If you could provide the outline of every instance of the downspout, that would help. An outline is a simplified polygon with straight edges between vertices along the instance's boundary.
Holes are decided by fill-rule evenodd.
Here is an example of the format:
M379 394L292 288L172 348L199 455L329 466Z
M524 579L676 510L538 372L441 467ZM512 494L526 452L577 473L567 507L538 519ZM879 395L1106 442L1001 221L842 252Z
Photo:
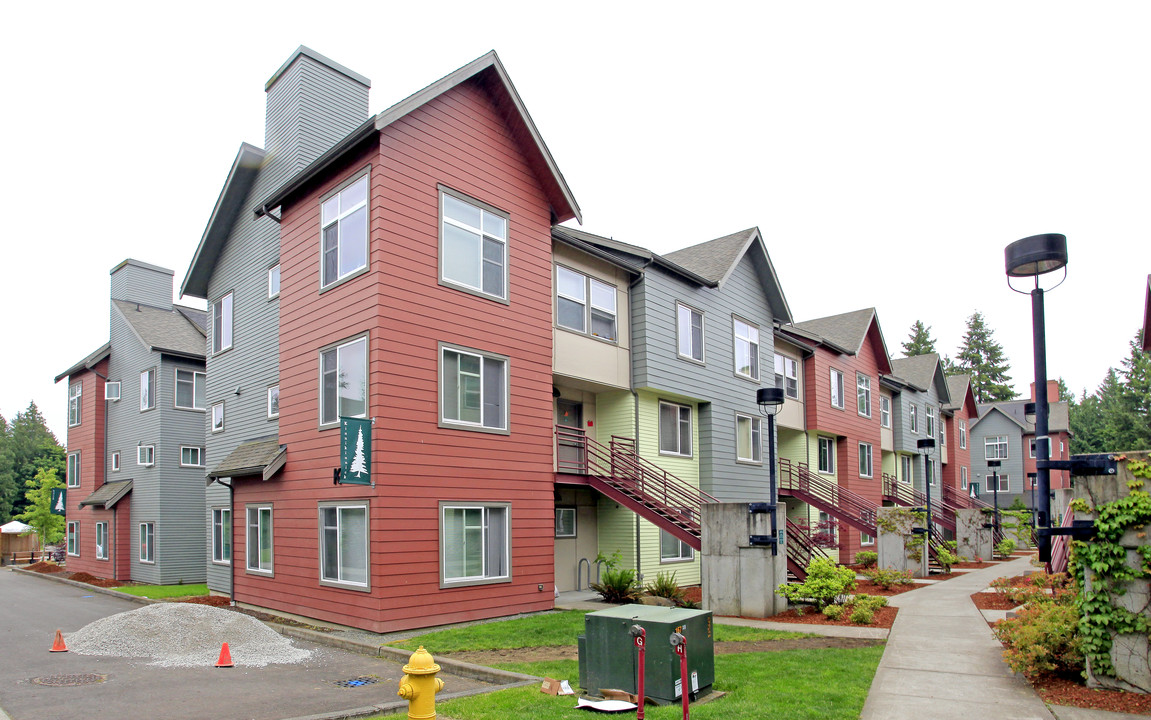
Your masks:
M635 308L633 291L644 278L644 271L654 261L649 259L642 267L635 280L629 283L629 321L628 325L629 361L629 389L633 397L633 435L635 439L635 450L638 458L640 453L639 438L639 402L638 393L635 388L635 348L632 330L634 322ZM635 551L637 576L641 575L641 551L640 532L641 528L639 515L635 513Z

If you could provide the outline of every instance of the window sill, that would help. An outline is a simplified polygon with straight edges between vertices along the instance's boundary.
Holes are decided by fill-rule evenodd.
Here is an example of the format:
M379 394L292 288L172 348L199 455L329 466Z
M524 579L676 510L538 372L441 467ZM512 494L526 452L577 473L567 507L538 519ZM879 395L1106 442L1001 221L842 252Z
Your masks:
M437 425L440 429L445 429L502 435L510 435L510 429L506 429L459 423L455 423L441 419Z
M509 577L457 580L441 580L439 587L442 589L450 589L460 587L467 587L479 585L483 585L505 583L511 583L513 578Z
M274 572L269 570L258 570L249 568L245 568L245 575L269 578L274 578Z
M510 306L510 299L506 297L502 297L490 294L478 289L454 282L441 276L438 281L438 284L443 287L501 304Z
M762 460L757 461L757 460L736 458L736 464L743 465L762 467L764 465Z
M677 353L677 358L681 360L702 366L705 366L706 364L705 360L697 359L693 357Z
M695 558L685 558L665 559L661 557L660 562L661 565L678 564L682 564L694 562Z
M321 295L355 279L368 273L370 267L370 263L363 267L353 271L342 278L333 281L326 285L322 285L318 292ZM277 298L269 298L271 300Z
M187 407L177 406L173 406L174 411L175 410L193 412L204 413L208 410L205 408Z
M659 452L659 456L670 457L685 459L692 459L694 455L690 454L684 454L662 451Z
M618 338L610 339L596 335L586 331L582 331L557 324L554 327L559 330L575 335L600 342L609 345L618 346L619 342Z
M322 579L318 582L320 586L357 592L370 593L371 591L370 585L366 584L360 584Z
M222 567L227 567L231 566L231 561L223 561L213 560L211 564Z

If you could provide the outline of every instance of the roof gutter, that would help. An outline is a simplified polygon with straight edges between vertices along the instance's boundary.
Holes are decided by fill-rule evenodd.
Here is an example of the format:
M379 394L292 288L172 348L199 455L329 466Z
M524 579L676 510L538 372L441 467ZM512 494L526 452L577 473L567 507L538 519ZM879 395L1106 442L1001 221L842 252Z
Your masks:
M267 216L271 217L269 210L280 205L289 197L301 189L318 175L341 159L351 149L377 132L376 125L376 116L372 116L343 139L329 149L264 200L260 202L254 212L256 217ZM272 218L278 222L279 218Z

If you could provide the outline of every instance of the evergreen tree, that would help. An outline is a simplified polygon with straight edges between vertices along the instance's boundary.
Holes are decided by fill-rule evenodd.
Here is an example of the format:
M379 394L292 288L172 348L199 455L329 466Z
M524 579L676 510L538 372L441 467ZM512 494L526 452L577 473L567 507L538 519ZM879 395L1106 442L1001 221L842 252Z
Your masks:
M1089 395L1084 388L1081 402L1070 404L1069 411L1070 430L1072 434L1071 441L1071 454L1098 453L1107 451L1102 444L1102 413L1098 396L1094 394Z
M11 519L12 507L18 496L19 486L15 481L14 464L12 452L11 430L7 421L0 415L0 525Z
M944 355L941 361L941 365L945 375L950 376L964 373L964 370L957 365L948 355Z
M970 375L972 391L977 402L982 403L1010 400L1015 397L1015 393L1009 384L1011 378L1009 374L1010 366L1004 354L1002 345L992 339L992 331L986 326L982 314L977 311L967 320L967 330L957 354L957 366L959 371Z
M38 471L34 479L26 481L26 485L29 489L25 494L27 509L16 517L36 529L42 550L44 546L58 543L63 538L66 516L51 513L51 490L65 485L58 478L55 470L45 468Z
M935 341L930 336L930 326L926 326L917 319L911 327L908 340L902 343L902 346L905 356L910 357L934 353L938 353L935 347Z
M0 453L8 458L13 488L4 482L5 461L0 458L0 487L7 492L0 500L0 516L9 517L24 512L27 505L27 499L19 496L19 489L28 486L29 481L34 481L38 472L44 469L55 470L58 477L65 475L66 462L65 451L48 428L44 418L33 401L25 412L18 412L11 424L5 443L8 451Z
M1057 381L1059 400L1068 402L1069 404L1073 404L1075 400L1074 394L1070 392L1068 387L1063 377L1059 377Z
M1140 329L1129 345L1131 354L1121 362L1120 375L1123 381L1121 392L1122 422L1127 423L1127 445L1116 448L1116 451L1151 449L1151 354L1142 350L1142 333Z

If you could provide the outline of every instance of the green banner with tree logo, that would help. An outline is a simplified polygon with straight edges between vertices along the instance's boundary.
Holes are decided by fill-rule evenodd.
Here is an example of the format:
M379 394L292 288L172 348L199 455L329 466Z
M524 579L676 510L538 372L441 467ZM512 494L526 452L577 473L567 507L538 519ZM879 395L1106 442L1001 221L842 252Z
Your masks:
M66 488L51 488L51 499L50 514L57 515L66 515Z
M341 483L371 485L371 431L372 423L371 419L341 417Z

